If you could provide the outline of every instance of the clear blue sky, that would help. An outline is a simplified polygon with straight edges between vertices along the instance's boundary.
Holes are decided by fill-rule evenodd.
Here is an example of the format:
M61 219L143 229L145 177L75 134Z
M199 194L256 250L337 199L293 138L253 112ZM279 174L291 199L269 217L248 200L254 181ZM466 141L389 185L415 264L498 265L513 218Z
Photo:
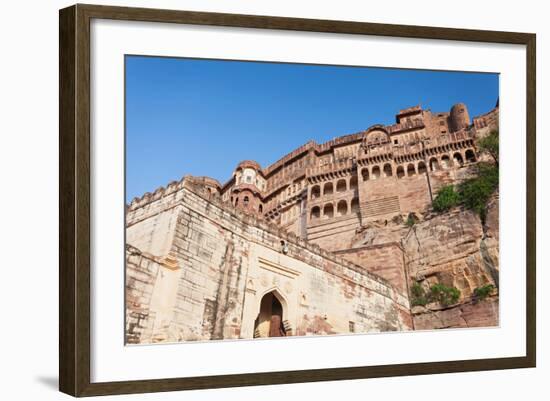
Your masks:
M209 176L225 183L239 160L254 159L264 167L311 139L322 143L335 137L360 131L374 124L393 124L398 110L419 104L434 111L449 111L454 103L465 102L472 117L489 111L498 99L498 74L492 74L308 65L126 56L126 193L127 201L188 174Z

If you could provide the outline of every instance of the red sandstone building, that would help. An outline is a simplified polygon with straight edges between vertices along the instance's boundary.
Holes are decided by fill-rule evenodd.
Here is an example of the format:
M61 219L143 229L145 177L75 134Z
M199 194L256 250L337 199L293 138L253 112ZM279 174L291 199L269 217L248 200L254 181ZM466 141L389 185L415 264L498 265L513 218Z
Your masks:
M466 105L458 103L448 112L434 113L417 106L401 110L392 126L375 125L362 132L339 137L323 144L310 141L266 168L251 160L241 161L225 185L209 177L187 177L135 200L127 208L127 340L132 343L401 330L498 325L498 292L481 304L474 299L475 289L488 284L498 287L498 190L487 206L487 217L483 223L474 212L458 208L442 215L431 214L431 200L442 186L460 182L472 176L472 167L483 157L476 150L476 141L498 127L498 102L494 109L471 120ZM417 284L427 288L438 282L461 290L460 301L445 308L440 305L414 306L410 285ZM404 223L408 215L419 221L412 229Z
M362 132L339 137L323 144L310 141L264 169L255 161L247 160L238 164L230 180L221 186L211 182L212 190L219 194L223 200L247 212L261 216L306 239L318 243L329 250L349 249L349 243L357 228L373 220L390 219L396 215L413 212L420 214L424 212L441 186L460 180L465 167L478 160L473 140L498 126L498 106L483 116L475 117L472 124L466 105L460 103L453 106L449 112L434 113L416 106L401 110L396 116L396 123L388 126L375 125Z

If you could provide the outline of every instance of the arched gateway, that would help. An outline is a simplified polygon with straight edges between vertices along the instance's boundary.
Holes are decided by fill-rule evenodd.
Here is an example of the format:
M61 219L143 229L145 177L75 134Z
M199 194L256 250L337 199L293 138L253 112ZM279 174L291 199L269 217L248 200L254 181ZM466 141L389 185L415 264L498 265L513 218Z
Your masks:
M262 298L260 304L260 311L255 321L254 330L254 337L280 337L288 335L284 322L284 306L283 308L284 299L282 303L276 291L275 290L265 294Z

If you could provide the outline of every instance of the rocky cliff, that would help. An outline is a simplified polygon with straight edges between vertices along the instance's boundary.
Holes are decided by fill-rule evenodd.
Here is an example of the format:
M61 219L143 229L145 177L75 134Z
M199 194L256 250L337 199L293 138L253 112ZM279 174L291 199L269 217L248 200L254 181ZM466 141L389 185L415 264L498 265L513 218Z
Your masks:
M480 327L495 326L499 324L498 292L499 280L499 269L498 256L499 252L498 231L498 194L494 194L489 203L484 225L478 215L471 211L458 208L443 214L430 216L411 227L401 242L403 249L407 274L411 288L415 285L427 292L435 284L442 284L447 287L456 287L460 292L457 302L445 306L438 302L429 302L424 305L417 305L412 307L416 330L455 327ZM414 305L414 295L411 291L411 299Z
M499 258L498 193L494 193L488 203L485 223L475 212L461 208L455 208L442 214L428 213L421 216L397 216L391 220L371 222L357 231L349 250L336 252L368 270L388 280L404 293L409 295L415 330L458 327L478 327L497 326L499 322L498 288L499 284ZM456 296L449 302L442 302L431 294L433 285L453 292Z

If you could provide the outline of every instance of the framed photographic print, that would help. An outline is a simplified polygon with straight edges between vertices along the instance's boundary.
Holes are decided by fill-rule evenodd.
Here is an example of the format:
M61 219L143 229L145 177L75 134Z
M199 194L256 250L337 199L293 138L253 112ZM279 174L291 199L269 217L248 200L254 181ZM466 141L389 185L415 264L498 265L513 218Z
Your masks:
M84 5L76 5L60 11L60 391L76 396L131 393L533 367L536 359L535 268L535 34Z

